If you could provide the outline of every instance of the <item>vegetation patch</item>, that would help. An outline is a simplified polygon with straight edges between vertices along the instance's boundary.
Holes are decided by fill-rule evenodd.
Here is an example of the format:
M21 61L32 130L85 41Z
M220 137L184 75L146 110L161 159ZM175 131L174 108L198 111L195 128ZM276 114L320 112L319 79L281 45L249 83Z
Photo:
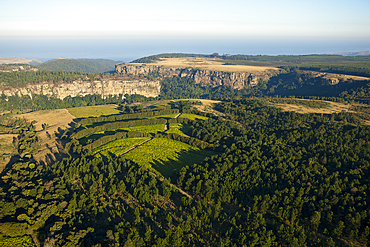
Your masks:
M30 236L14 237L3 237L1 234L0 236L0 247L32 247L36 246L33 242L32 238Z
M206 120L209 118L207 117L198 115L190 113L184 113L179 117L183 118L187 118L193 120Z
M184 136L188 136L184 133L188 133L190 129L188 125L187 124L177 123L170 123L169 126L169 130L166 131L166 133L175 133Z
M121 128L104 131L95 132L92 134L81 139L81 143L85 144L86 143L90 140L96 140L101 137L108 135L112 135L121 132L128 132L132 131L143 132L151 134L156 134L163 131L164 129L164 124L155 124L153 125L148 125L136 126Z
M118 155L132 147L142 142L147 139L149 138L145 137L139 137L137 138L126 138L118 140L113 141L102 146L98 148L93 151L93 154L96 154L97 157L105 156L109 156L111 154Z
M289 104L300 105L311 108L326 108L330 107L330 103L325 101L317 100L307 100L303 99L285 98L269 98L268 97L267 102L281 104Z
M118 114L122 112L114 108L116 106L110 105L101 105L99 106L92 106L80 107L68 108L68 110L71 114L77 118L97 117L99 117L103 115L107 115Z
M330 114L344 112L353 112L351 109L351 105L337 102L318 101L313 105L311 101L309 100L296 100L295 103L291 102L291 103L276 102L276 103L269 102L270 106L278 107L285 111L292 111L303 114ZM320 107L320 106L324 106L325 107ZM307 104L304 102L308 102Z
M155 124L157 125L152 125L136 126L124 128L122 128L122 130L131 131L135 131L148 133L153 134L157 134L158 132L162 132L164 129L164 125L162 124Z
M264 66L237 65L235 64L225 64L223 60L218 58L194 57L180 57L178 58L163 58L154 62L155 65L167 67L176 67L187 68L192 67L190 68L209 70L217 71L236 72L259 72L269 70L278 70L277 68Z
M14 138L18 135L10 134L0 134L0 173L4 168L5 166L9 161L14 148L13 143L13 138Z
M52 154L58 150L57 139L56 135L61 131L59 130L68 128L70 123L74 120L74 116L71 115L67 109L58 109L54 110L48 110L32 112L16 116L23 118L30 122L32 122L41 140L40 146L37 151L33 154L34 158L39 161L45 161L46 156L55 156Z
M178 114L176 113L174 114L161 115L159 116L147 117L145 118L151 119L155 118L156 119L162 118L163 119L169 119L173 118Z
M166 177L170 177L174 171L179 171L184 166L202 162L205 158L211 156L215 154L214 152L197 148L181 142L168 139L164 138L154 138L154 139L138 147L124 155L123 157L145 166L148 168L153 168L159 172Z

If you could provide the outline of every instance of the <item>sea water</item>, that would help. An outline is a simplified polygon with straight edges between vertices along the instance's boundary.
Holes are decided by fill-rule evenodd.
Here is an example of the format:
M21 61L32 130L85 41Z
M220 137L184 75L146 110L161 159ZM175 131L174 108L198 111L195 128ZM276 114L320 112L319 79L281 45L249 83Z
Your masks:
M239 37L191 37L163 36L159 37L147 36L133 36L125 37L121 36L89 37L0 37L0 57L15 57L34 58L44 61L61 57L70 58L101 58L110 59L118 61L130 61L145 56L162 53L186 53L211 54L216 52L220 54L273 55L296 55L319 54L327 54L339 52L349 52L370 51L370 44L369 40L359 39L335 39L301 38L267 38Z

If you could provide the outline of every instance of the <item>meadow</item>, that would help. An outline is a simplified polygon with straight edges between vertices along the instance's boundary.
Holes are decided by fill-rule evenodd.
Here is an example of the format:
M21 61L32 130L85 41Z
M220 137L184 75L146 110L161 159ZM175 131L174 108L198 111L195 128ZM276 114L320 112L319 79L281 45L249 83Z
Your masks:
M155 65L167 67L176 67L187 68L191 67L191 68L207 70L219 71L232 72L251 72L249 73L257 72L261 72L269 70L273 70L278 71L278 69L274 67L266 66L260 66L229 64L225 64L225 60L217 58L195 57L182 57L180 58L162 58L158 61L154 62Z
M200 149L181 142L169 139L163 138L154 138L154 139L140 146L129 152L122 157L144 165L148 168L153 168L159 172L165 177L170 177L174 171L179 171L183 166L201 162L207 157L211 156L215 154L215 152Z
M182 118L187 118L193 120L206 120L209 118L207 117L198 115L189 113L183 113L179 116Z
M37 151L33 155L34 159L38 161L46 161L47 156L54 157L54 153L58 151L58 147L56 134L60 132L61 129L66 129L72 126L75 118L67 109L56 109L54 110L46 110L38 111L17 115L15 115L16 117L23 118L30 122L35 121L35 129L38 133L42 141ZM46 126L45 131L42 126L44 123L47 127Z
M179 123L170 123L169 125L169 129L165 132L168 133L174 133L184 136L188 136L184 133L186 133L188 129L189 131L189 126L185 124Z
M169 115L164 115L149 117L144 117L147 119L151 119L156 118L154 119L162 118L169 119L173 118L178 114L167 114Z
M124 128L122 128L122 130L129 131L135 131L148 133L153 134L157 134L158 132L162 132L164 129L164 125L162 124L155 124L157 125L152 125L136 126Z
M119 114L122 112L116 109L115 110L116 105L100 105L98 106L92 106L80 107L68 108L68 110L74 117L78 118L97 117L104 115L108 115Z
M1 134L0 137L0 172L2 171L11 158L11 154L12 154L14 149L13 142L13 138L15 138L18 136L14 134Z
M268 102L271 106L278 107L285 111L292 111L303 114L330 114L344 112L351 112L352 105L343 103L328 101L317 100L299 99L291 100L287 98L285 102Z
M118 155L132 147L142 142L147 139L149 138L145 137L139 137L137 138L126 138L110 142L94 150L93 151L93 155L94 153L97 157L101 157L101 155L105 156L109 156L111 152L113 155Z

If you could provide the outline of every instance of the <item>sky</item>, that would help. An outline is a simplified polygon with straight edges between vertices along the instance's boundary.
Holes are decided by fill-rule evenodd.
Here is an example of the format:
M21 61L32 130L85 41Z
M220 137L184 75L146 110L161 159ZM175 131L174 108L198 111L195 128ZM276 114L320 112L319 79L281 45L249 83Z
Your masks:
M5 40L45 38L94 38L125 39L144 37L179 39L192 39L193 43L198 39L211 38L215 39L264 40L274 39L285 40L323 40L337 42L361 42L359 49L370 48L363 44L370 43L370 0L312 0L308 1L288 0L189 0L185 1L163 0L150 1L146 0L127 1L123 0L38 0L0 0L0 42Z

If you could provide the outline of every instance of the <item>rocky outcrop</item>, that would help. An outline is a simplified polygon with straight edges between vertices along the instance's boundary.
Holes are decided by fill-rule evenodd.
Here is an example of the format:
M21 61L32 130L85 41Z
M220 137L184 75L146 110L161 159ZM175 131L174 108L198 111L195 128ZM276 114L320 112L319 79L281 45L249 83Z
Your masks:
M62 99L68 96L74 97L77 96L83 96L91 94L100 94L104 98L110 95L140 94L149 97L157 97L160 93L160 85L159 81L137 80L128 81L116 80L104 80L100 81L75 81L71 83L64 83L56 84L50 83L30 84L26 87L5 89L0 91L7 96L18 95L29 95L31 98L33 94L52 96Z
M38 69L30 66L28 65L0 65L0 72L11 72L28 71L38 71Z
M134 76L143 75L155 75L161 77L169 77L176 76L185 77L187 76L194 79L196 83L200 83L203 85L217 86L222 85L230 86L236 89L241 89L247 86L253 86L257 84L259 80L268 80L274 73L270 71L258 72L228 72L222 71L204 70L189 68L179 68L167 67L152 65L136 65L116 64L116 72L120 74L124 74L129 76L136 75Z

